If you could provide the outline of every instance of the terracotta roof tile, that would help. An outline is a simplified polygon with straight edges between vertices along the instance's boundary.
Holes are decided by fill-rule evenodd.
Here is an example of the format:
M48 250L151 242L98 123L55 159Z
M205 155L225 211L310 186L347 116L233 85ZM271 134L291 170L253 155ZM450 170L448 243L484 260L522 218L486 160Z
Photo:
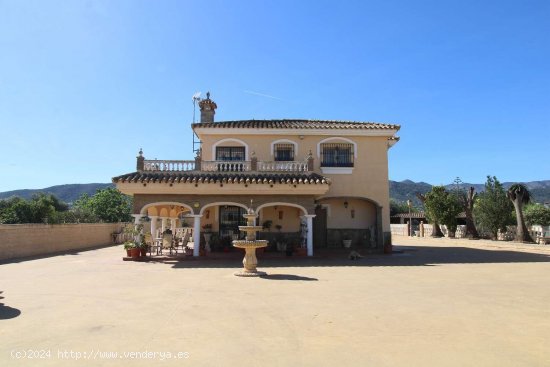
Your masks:
M112 178L113 183L131 182L174 183L236 183L277 184L330 184L330 179L315 173L308 174L298 173L294 174L290 173L280 174L244 173L236 173L196 172L191 171L187 172L134 172Z
M315 120L293 119L282 119L278 120L248 120L226 121L203 123L196 123L192 124L192 128L247 128L270 129L356 129L360 130L371 129L384 129L399 130L401 125L370 122L341 121L333 120Z

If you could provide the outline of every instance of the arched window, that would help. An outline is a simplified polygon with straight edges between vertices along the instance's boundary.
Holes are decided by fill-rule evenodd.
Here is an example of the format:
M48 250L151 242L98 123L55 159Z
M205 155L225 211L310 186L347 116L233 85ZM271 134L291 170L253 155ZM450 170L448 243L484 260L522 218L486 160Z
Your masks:
M321 167L354 167L354 145L350 143L323 143L320 145Z
M285 139L282 139L271 142L271 152L274 158L274 161L294 161L296 157L297 153L297 143L291 140Z

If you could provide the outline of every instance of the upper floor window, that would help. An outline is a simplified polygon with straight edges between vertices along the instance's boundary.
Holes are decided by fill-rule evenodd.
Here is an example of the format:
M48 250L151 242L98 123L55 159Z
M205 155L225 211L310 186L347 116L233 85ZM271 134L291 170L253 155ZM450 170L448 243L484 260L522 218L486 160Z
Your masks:
M245 147L231 147L218 146L216 149L216 161L245 161Z
M321 167L354 167L354 145L350 143L322 143L320 151L321 157Z
M294 161L294 144L280 143L276 143L278 144L274 144L274 155L275 161Z

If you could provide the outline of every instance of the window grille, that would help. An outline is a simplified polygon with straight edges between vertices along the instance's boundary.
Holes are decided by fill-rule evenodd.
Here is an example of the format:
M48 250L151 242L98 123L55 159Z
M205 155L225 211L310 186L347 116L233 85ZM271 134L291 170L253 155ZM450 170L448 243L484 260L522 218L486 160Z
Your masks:
M245 161L245 147L216 147L216 161Z
M354 149L353 144L345 143L322 143L321 146L321 167L354 167Z
M292 144L275 144L274 147L274 153L275 161L294 161L294 145Z
M240 207L232 206L220 206L219 219L219 232L220 237L232 237L240 234L238 227L246 225L246 220L244 217L246 210Z

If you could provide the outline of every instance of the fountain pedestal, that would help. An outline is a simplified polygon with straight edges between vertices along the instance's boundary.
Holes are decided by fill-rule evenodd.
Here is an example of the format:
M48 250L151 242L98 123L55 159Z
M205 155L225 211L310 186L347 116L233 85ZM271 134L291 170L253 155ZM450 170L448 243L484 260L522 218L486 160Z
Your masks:
M247 226L239 226L239 230L246 231L247 235L245 240L233 240L233 246L237 248L243 248L245 251L245 255L243 261L243 269L235 273L234 275L248 277L266 275L266 273L257 270L257 265L256 248L266 247L268 245L268 241L264 240L255 240L256 232L262 230L262 226L254 226L254 222L256 217L254 211L251 207L244 216L247 220Z

